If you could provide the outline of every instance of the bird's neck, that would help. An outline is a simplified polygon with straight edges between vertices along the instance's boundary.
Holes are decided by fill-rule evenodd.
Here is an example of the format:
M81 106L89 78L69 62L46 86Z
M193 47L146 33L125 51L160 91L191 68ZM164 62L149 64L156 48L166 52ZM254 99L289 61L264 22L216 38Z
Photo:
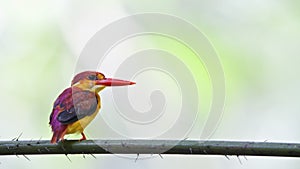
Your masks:
M96 93L98 93L106 87L104 86L94 85L94 84L86 82L80 82L82 83L77 83L72 86L72 87L76 87L82 89L82 90L86 90Z

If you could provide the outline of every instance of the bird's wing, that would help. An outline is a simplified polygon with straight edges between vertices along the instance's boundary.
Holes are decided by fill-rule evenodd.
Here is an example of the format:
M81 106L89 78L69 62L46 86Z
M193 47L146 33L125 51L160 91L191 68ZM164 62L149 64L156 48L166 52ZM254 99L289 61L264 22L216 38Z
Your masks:
M97 94L92 92L78 89L75 89L74 87L65 92L63 92L58 99L61 100L57 102L55 107L59 106L61 111L59 113L56 118L61 123L65 125L65 124L69 124L92 114L97 110L98 101L98 97Z

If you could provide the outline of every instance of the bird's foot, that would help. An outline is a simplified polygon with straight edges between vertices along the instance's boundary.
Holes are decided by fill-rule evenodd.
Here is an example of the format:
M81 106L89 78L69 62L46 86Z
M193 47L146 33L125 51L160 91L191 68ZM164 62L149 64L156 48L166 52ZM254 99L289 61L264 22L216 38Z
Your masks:
M67 141L67 139L62 138L58 141L62 143L63 143Z
M81 133L82 137L79 141L87 140L86 139L86 137L84 133L83 132Z

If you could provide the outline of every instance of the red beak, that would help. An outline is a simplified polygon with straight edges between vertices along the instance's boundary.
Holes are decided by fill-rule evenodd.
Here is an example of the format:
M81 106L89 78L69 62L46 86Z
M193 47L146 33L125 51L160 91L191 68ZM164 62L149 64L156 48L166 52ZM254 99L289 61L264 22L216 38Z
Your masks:
M96 85L111 86L119 86L132 85L137 83L129 81L116 79L108 78L106 78L101 80L96 80Z

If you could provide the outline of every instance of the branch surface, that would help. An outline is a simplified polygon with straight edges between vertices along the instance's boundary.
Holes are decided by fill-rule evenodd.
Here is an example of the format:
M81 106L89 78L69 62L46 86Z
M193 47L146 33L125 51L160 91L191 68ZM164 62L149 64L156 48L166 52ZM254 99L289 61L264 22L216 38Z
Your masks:
M264 142L252 142L230 141L218 141L210 140L206 141L198 140L181 140L183 141L175 140L88 140L82 141L68 140L55 144L51 144L49 140L37 140L23 141L17 140L19 141L0 141L0 155L27 155L58 154L112 154L110 153L119 154L167 154L190 155L225 155L248 156L270 156L293 157L300 157L300 143L286 143Z

